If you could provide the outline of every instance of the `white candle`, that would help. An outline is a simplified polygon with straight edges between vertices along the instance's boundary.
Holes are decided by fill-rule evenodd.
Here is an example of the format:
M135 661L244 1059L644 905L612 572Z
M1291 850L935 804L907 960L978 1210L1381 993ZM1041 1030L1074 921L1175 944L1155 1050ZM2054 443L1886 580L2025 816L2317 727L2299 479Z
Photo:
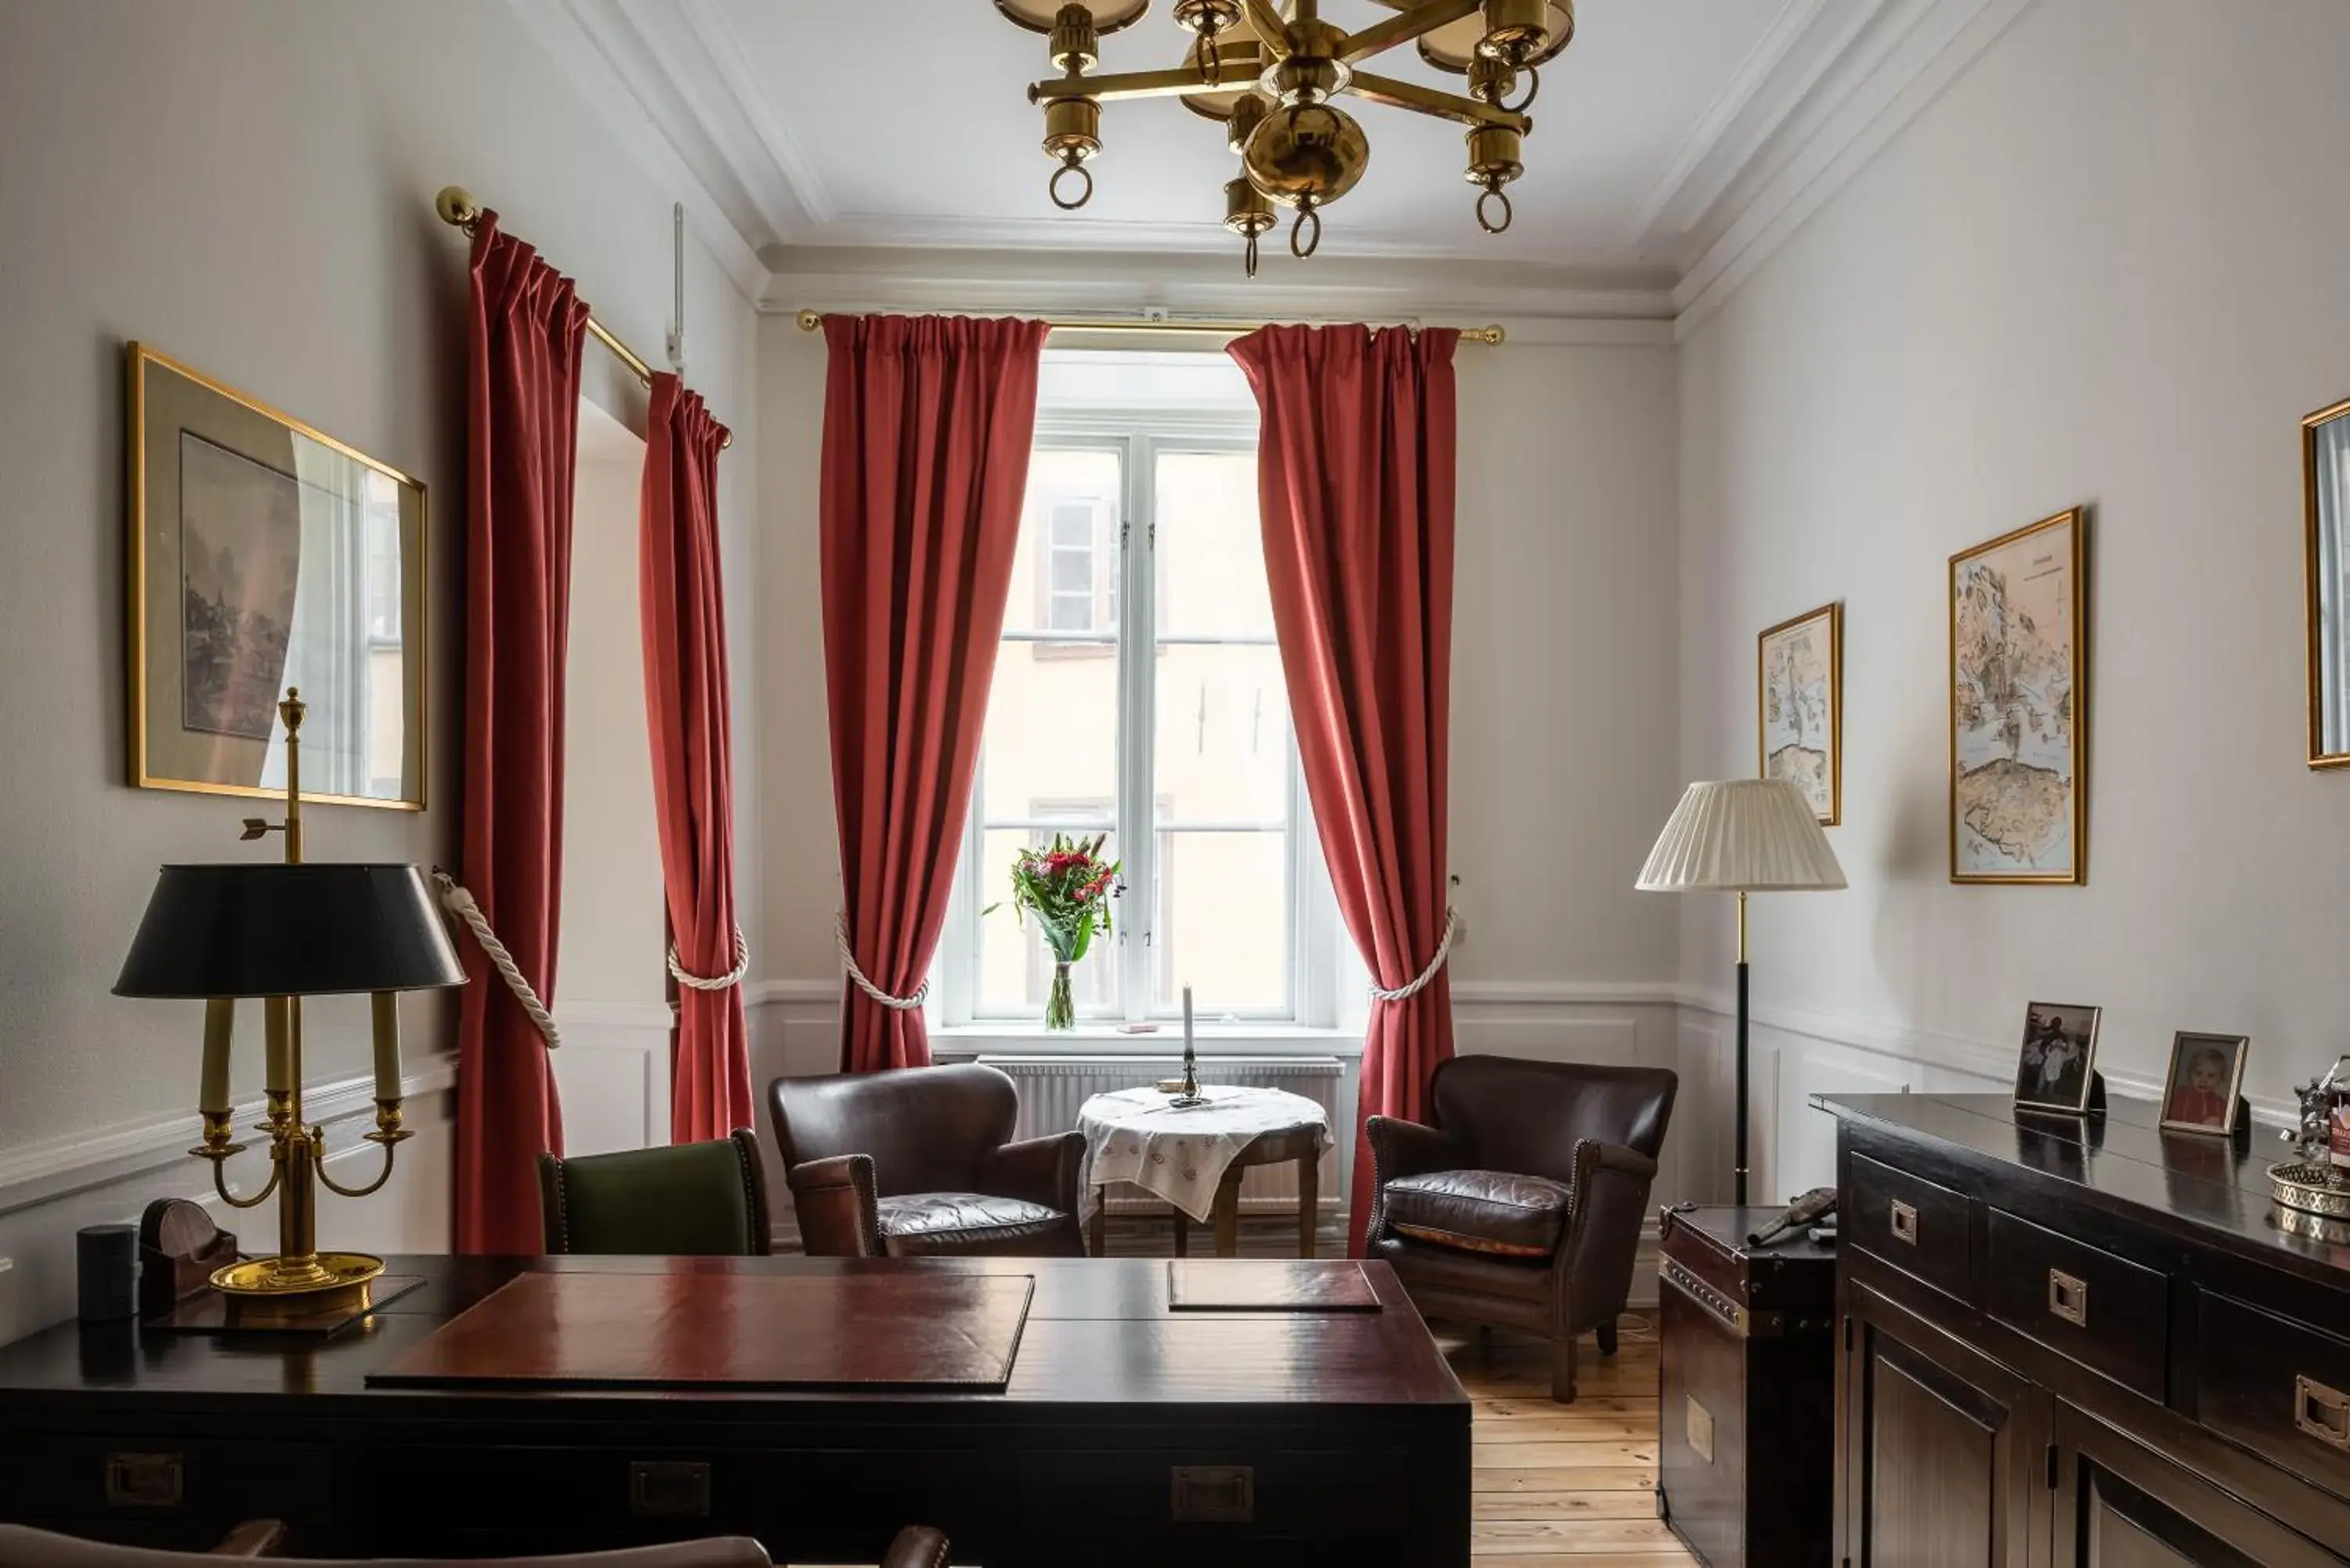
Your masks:
M380 1102L398 1102L401 1097L400 1052L400 1023L397 992L380 992L371 993L375 1088L373 1096Z
M226 1115L230 1110L230 1061L235 1002L231 998L207 998L199 1110L209 1115Z
M293 1047L291 1034L291 998L273 997L265 1000L265 1089L290 1093L294 1087Z
M1182 989L1183 1025L1183 1037L1187 1053L1191 1050L1193 1040L1193 1020L1192 988L1187 983Z

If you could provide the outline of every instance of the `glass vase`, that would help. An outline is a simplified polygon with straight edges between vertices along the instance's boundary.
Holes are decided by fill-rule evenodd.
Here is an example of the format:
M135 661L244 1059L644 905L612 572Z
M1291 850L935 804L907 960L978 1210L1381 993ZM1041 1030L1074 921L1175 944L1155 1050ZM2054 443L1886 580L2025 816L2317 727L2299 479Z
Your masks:
M1070 973L1071 966L1068 962L1056 961L1054 967L1054 975L1045 1013L1045 1026L1049 1031L1067 1031L1075 1028L1075 1014Z

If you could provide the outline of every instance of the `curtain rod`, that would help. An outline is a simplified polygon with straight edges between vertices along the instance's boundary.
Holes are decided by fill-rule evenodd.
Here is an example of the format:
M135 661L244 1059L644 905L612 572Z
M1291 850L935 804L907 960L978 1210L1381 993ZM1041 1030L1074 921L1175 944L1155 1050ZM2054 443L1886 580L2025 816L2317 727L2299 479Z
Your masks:
M471 192L461 186L446 186L436 195L435 209L442 221L472 234L478 222L482 209ZM650 366L590 314L586 320L587 330L623 364L642 383L650 389L654 373ZM731 431L723 440L722 446L732 446Z
M1046 318L1045 324L1052 331L1107 334L1154 333L1239 337L1273 323L1263 321L1135 318L1129 319L1092 317L1088 318ZM1461 341L1499 347L1505 341L1505 329L1498 325L1461 328ZM802 331L814 332L821 328L824 313L805 308L797 313L796 321Z

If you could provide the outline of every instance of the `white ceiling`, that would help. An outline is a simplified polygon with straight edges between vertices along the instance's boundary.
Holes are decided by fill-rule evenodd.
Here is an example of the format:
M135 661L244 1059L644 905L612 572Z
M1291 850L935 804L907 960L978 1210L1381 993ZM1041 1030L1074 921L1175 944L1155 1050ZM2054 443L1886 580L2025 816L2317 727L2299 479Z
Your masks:
M540 36L600 91L621 90L630 129L706 192L736 254L774 269L803 265L812 247L1233 255L1239 242L1221 228L1222 182L1237 171L1220 129L1169 99L1106 104L1095 199L1080 213L1057 213L1047 201L1041 112L1025 101L1024 84L1050 72L1041 37L1014 26L982 0L513 0ZM1347 103L1370 134L1372 159L1361 185L1327 211L1326 255L1485 264L1521 278L1536 269L1650 287L1667 315L1735 265L1757 236L1816 199L1822 174L1864 157L2030 0L1580 0L1575 43L1544 70L1510 234L1490 237L1475 226L1459 126L1357 100ZM1104 40L1102 71L1162 68L1178 62L1186 39L1162 0L1138 24ZM1458 89L1405 47L1382 57L1375 69ZM1372 0L1323 0L1326 17L1351 27L1390 14Z

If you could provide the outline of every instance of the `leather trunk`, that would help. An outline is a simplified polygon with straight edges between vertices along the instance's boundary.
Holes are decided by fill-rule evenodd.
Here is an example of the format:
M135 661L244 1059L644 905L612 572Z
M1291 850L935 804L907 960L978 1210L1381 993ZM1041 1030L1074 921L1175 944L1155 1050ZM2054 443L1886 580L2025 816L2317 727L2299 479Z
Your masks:
M1660 1223L1659 1515L1709 1568L1769 1568L1830 1562L1834 1438L1834 1355L1835 1249L1794 1233L1765 1248L1748 1247L1745 1238L1781 1213L1777 1209L1713 1207L1664 1210Z

